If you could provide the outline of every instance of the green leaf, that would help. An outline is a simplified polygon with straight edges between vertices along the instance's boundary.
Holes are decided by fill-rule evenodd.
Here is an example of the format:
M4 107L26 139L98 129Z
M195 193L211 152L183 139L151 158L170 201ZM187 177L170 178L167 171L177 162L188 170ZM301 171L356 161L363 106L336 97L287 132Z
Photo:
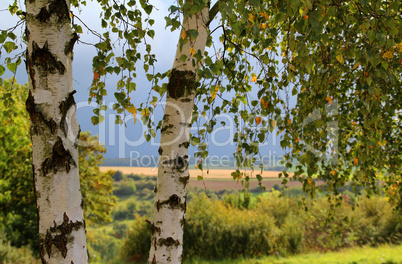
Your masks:
M76 32L76 33L81 34L83 33L82 28L80 25L75 25L73 26Z
M4 74L5 70L5 69L1 64L0 66L0 76Z
M95 125L99 124L99 120L98 116L92 116L91 119L91 123L92 121L93 125Z
M144 7L144 11L149 15L151 14L153 7L152 5L147 5Z
M8 41L4 43L4 49L5 49L7 53L11 53L15 48L16 50L16 46L14 42Z
M120 93L116 92L114 94L117 101L118 101L121 105L126 97L126 94L123 92Z
M9 63L8 62L7 67L10 71L14 73L15 72L17 67L16 63Z

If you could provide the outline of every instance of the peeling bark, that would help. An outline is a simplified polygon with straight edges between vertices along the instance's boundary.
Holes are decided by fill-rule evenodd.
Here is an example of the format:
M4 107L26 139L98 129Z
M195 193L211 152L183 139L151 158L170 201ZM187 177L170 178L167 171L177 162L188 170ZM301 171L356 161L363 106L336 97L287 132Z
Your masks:
M29 113L31 121L32 154L36 203L38 215L39 253L42 263L56 264L88 263L85 224L83 217L82 200L79 180L77 139L80 130L76 117L76 110L72 80L72 50L78 36L72 33L69 14L70 0L28 0L26 4L26 31L27 39L26 66L28 74L29 93L26 103L26 108Z

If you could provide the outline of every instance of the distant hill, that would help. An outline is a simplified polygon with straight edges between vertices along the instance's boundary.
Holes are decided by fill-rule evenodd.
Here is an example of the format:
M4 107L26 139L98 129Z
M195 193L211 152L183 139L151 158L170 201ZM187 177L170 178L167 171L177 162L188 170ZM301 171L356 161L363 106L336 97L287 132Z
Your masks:
M158 163L158 157L148 157L144 157L139 159L119 158L106 158L101 166L106 166L127 167L157 167ZM207 159L205 164L204 162L204 167L208 166L209 168L213 168L218 169L216 168L229 169L237 169L236 163L234 158L230 159L218 160L215 159L211 160ZM278 162L276 162L277 166L271 166L265 163L264 170L269 171L279 171L286 170L286 167L278 165ZM194 157L190 157L189 164L189 169L194 169L197 161ZM277 156L275 159L276 161L280 161L284 158L281 156ZM258 168L259 163L255 163L255 167Z

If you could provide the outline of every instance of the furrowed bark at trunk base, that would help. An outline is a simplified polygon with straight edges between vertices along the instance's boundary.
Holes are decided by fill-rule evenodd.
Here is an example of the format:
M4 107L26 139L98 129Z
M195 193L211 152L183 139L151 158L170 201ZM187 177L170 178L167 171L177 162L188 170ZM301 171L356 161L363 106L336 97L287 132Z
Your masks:
M70 22L69 0L36 0L26 2L26 25L27 43L26 64L29 81L29 95L26 103L26 107L31 119L31 133L33 153L33 166L36 200L38 214L39 250L42 263L68 264L75 263L88 263L88 258L86 244L86 235L80 188L78 165L78 145L76 141L80 131L76 116L76 109L72 81L72 50L78 36L72 33Z
M187 186L189 180L188 159L189 138L197 79L197 71L198 63L193 61L190 51L191 49L200 50L203 55L208 35L207 25L208 19L208 9L206 6L203 10L191 16L184 14L183 30L198 30L198 38L190 40L182 46L178 43L175 59L168 83L166 104L161 133L161 145L158 151L160 155L158 170L158 178L155 189L154 215L150 223L152 233L150 254L148 264L175 263L182 263L183 237L186 210ZM183 54L188 58L184 63L181 59Z

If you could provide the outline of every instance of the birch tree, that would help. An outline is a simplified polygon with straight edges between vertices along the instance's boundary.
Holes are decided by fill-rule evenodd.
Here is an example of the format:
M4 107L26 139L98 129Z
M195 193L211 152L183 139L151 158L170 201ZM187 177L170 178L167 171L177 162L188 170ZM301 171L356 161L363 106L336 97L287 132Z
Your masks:
M26 105L31 121L32 157L39 230L39 250L42 263L87 263L88 259L87 253L85 223L83 217L83 209L79 178L78 153L78 139L80 130L76 117L72 73L73 46L78 37L72 30L70 18L70 0L64 0L58 1L36 0L26 2L26 38L27 42L26 63L29 81L29 94Z

